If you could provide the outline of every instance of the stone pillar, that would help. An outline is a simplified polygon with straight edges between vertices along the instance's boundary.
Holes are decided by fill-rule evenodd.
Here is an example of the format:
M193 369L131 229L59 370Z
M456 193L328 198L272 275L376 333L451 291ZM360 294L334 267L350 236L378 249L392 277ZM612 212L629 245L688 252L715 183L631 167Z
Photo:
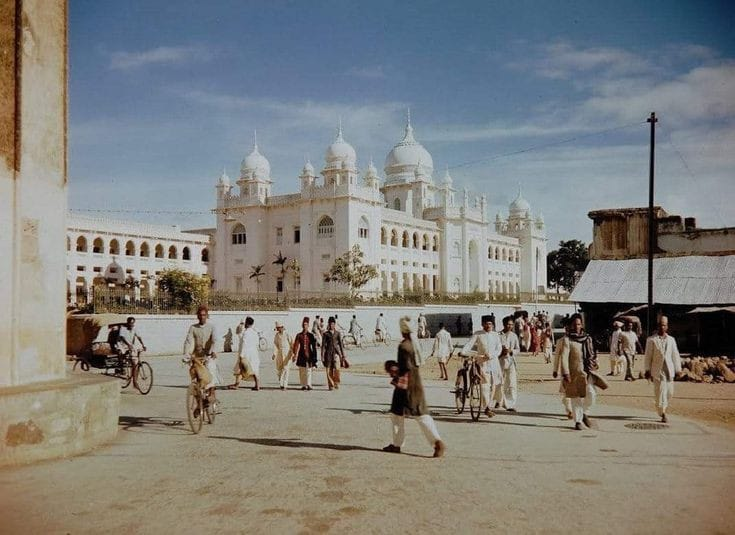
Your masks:
M112 381L89 375L66 378L65 349L66 309L66 249L67 9L66 0L0 0L0 230L0 301L3 305L4 320L0 324L0 465L20 463L84 451L115 436L119 403L119 386Z

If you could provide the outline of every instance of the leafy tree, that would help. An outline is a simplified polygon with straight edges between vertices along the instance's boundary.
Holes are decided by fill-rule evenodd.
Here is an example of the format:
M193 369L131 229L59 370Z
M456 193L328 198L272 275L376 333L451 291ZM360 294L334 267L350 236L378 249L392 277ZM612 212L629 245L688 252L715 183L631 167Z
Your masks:
M556 288L557 292L562 288L570 291L576 283L576 278L575 273L584 270L589 262L588 250L586 245L582 242L578 240L570 240L566 241L560 241L558 249L550 252L547 257L547 277L550 285Z
M205 275L200 276L180 269L167 269L162 272L159 277L158 282L160 288L171 296L175 305L187 308L191 308L195 304L206 302L211 287L209 276Z
M249 275L250 280L255 278L256 282L257 293L261 292L260 291L260 287L261 283L260 278L266 274L263 270L265 264L260 264L262 265L251 266L251 271Z
M344 253L341 257L337 258L328 272L324 274L325 280L329 282L334 281L348 286L351 297L355 297L359 289L378 276L378 271L375 266L364 264L364 254L359 245L355 244L350 251Z

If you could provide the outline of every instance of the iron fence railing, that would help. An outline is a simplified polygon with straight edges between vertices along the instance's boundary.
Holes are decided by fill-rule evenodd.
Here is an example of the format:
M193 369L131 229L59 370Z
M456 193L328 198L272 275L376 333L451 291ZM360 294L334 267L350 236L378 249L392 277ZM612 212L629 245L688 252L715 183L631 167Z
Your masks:
M238 293L227 291L211 291L203 302L212 310L229 311L252 310L284 310L292 308L308 308L315 307L348 308L360 305L404 306L439 305L518 304L522 302L548 302L565 301L566 295L549 294L545 295L522 294L518 296L490 295L479 292L463 294L408 292L399 293L363 292L356 296L344 293L324 291L316 292L299 291ZM172 314L189 314L195 311L200 302L180 295L175 296L160 290L151 295L143 294L138 288L110 287L100 286L83 293L76 292L76 302L70 304L91 313Z

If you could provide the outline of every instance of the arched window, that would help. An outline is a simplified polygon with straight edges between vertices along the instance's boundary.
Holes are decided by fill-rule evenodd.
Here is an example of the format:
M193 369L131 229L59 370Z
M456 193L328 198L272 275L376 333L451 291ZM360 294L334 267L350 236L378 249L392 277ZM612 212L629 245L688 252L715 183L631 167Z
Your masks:
M150 255L150 250L149 246L147 242L143 242L140 247L140 256L143 257L149 257Z
M407 231L404 231L402 237L402 247L407 248L409 247L409 235Z
M393 204L394 211L395 210L401 211L401 202L400 198L395 198Z
M99 237L97 237L93 242L93 253L103 253L104 251L104 245L103 240Z
M413 248L415 249L419 249L419 236L417 232L414 232L413 235Z
M381 245L387 245L387 231L385 227L381 227Z
M393 246L398 246L398 234L396 229L392 229L391 232L391 241L390 245Z
M333 237L334 233L334 223L331 217L325 215L319 220L318 227L318 238L329 238Z
M246 244L246 231L243 225L238 223L232 230L232 245L241 245Z
M209 255L208 250L207 248L203 248L201 252L201 262L204 263L208 263L209 259Z
M79 252L87 252L87 241L85 237L80 235L77 239L76 244L76 251Z
M163 258L164 256L164 249L163 247L160 243L156 245L155 250L155 258Z
M493 248L494 247L490 246L488 248L487 258L490 260L492 260L493 256Z
M501 257L502 261L507 261L507 249L503 248L502 250ZM504 292L505 294L505 291Z
M120 253L120 248L119 243L117 239L112 239L109 244L109 254L114 255L119 255Z
M358 224L358 237L362 239L367 239L369 235L369 224L365 216L362 216Z
M177 252L177 248L173 245L172 244L169 248L168 253L168 258L171 259L177 259L178 257Z
M67 251L70 251L71 249L71 241L69 237L67 235Z
M462 254L461 253L462 250L459 241L455 241L453 245L453 256L461 258Z
M494 258L495 260L499 260L500 251L499 247L495 247L494 250Z
M191 259L190 250L188 246L185 246L182 251L182 259L187 261Z
M134 256L135 254L135 247L134 243L130 240L126 242L125 249L125 255L128 256Z
M437 252L439 249L439 240L438 236L434 236L433 241L432 251Z
M428 234L424 234L423 236L422 243L422 250L427 251L429 250L429 238Z

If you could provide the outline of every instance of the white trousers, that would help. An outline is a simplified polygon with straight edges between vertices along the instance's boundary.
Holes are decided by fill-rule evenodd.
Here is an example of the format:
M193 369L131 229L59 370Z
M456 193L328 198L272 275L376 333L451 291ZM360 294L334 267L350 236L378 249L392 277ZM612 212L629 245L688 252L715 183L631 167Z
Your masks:
M502 370L503 374L503 381L502 385L498 385L495 389L493 400L508 409L515 408L517 401L517 393L518 389L517 384L517 371L515 366L512 365L507 369Z
M586 397L582 398L570 398L575 423L581 423L584 413L585 415L594 404L596 399L596 391L590 380L589 382L588 380L586 390Z
M313 368L309 366L306 367L299 367L299 373L300 383L302 387L305 386L312 387L312 372Z
M285 359L285 362L279 362L279 359L276 359L276 373L280 387L287 388L288 386L288 380L290 368L290 359Z
M441 440L433 418L429 415L423 415L414 418L417 422L427 441L433 447L436 441ZM405 439L405 417L391 413L392 431L392 445L398 447L403 447Z
M669 400L673 396L674 390L674 382L663 378L658 378L653 380L654 386L655 403L658 414L661 416L665 413L668 406Z
M483 411L490 406L490 402L496 398L497 392L501 390L503 385L496 385L489 383L482 383L480 388L481 398L481 410Z

